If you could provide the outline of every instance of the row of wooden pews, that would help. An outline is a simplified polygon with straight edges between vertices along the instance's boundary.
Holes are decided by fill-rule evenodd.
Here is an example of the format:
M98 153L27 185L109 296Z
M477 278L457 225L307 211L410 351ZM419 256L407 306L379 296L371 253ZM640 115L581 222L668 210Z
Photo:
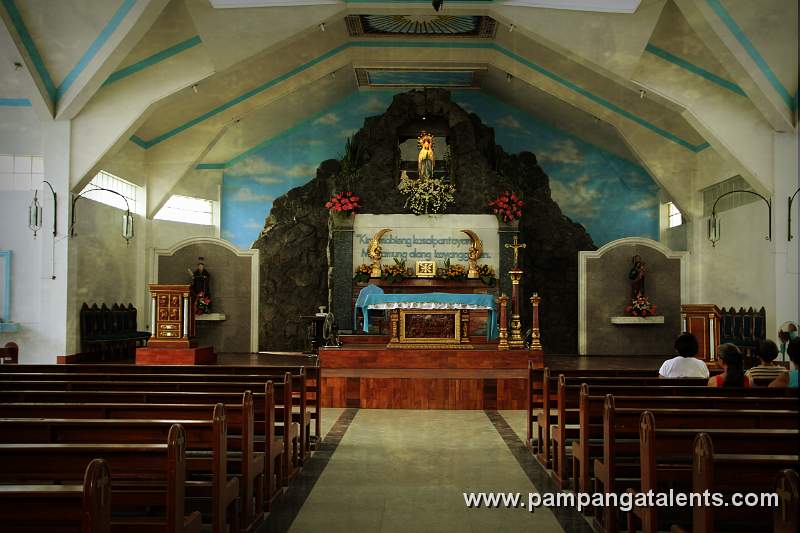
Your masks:
M762 505L756 507L699 505L680 507L673 502L661 507L648 504L633 507L629 513L620 513L618 505L598 506L593 509L595 527L609 533L624 527L651 532L665 529L705 531L798 531L797 507L800 491L797 481L800 459L798 455L800 403L796 389L754 388L707 388L707 380L658 378L656 371L559 371L554 377L548 368L529 371L528 444L544 466L548 467L556 484L592 496L601 493L643 499L650 491L654 494L673 492L693 493L718 492L729 498L733 492L781 494L778 508Z
M13 517L3 531L150 531L195 532L205 524L215 533L256 530L308 458L319 435L319 367L249 367L97 365L11 365L0 367L0 462L0 486L7 501L28 502L9 511ZM45 502L57 497L83 501L83 518L65 514L62 521L76 526L64 527L53 513L30 513L38 498Z

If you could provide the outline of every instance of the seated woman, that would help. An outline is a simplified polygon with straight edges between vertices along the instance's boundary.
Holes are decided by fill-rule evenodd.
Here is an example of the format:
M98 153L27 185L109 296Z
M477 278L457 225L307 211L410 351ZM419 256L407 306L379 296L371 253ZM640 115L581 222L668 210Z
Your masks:
M786 351L790 359L792 368L788 372L784 372L771 383L770 383L769 387L790 388L798 388L800 379L799 371L800 365L800 338L795 338L789 341Z
M709 379L708 386L713 387L743 387L747 388L751 387L750 380L745 376L743 366L743 357L738 347L732 344L724 344L717 347L717 353L724 372Z
M777 344L770 340L765 340L758 343L756 354L760 364L751 368L744 374L754 383L760 379L772 381L783 373L786 369L781 365L774 362L778 356L779 352Z

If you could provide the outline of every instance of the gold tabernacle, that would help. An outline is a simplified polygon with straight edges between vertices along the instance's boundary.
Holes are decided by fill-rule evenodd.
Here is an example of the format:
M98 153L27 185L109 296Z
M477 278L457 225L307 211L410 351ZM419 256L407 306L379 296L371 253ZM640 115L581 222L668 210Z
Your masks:
M472 348L469 336L469 311L461 309L395 309L390 312L391 328L389 348L451 348L468 349Z

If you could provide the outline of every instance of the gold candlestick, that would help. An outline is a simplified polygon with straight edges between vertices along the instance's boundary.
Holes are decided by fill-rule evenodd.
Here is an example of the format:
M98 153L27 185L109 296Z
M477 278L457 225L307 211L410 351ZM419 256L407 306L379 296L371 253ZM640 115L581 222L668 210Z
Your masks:
M522 270L516 269L509 271L512 282L512 300L511 331L509 345L511 349L521 349L524 345L521 329L521 322L519 304L520 297L519 292L520 282L523 272Z
M533 351L542 351L542 346L540 340L539 313L539 305L541 301L541 297L538 296L538 293L534 293L530 299L532 306L532 339L530 349Z
M507 304L509 299L506 295L502 294L497 300L500 308L499 315L499 321L498 350L501 351L509 350L507 322Z

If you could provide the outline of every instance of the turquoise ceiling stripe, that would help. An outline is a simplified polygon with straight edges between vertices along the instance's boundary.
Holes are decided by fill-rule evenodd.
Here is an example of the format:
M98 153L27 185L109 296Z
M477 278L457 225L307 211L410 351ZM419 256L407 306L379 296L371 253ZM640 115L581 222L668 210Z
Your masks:
M129 66L114 72L108 78L103 84L103 86L109 85L124 78L141 71L184 51L192 48L202 42L200 36L194 36L145 58Z
M29 99L25 98L0 98L0 106L15 107L31 107L32 105Z
M70 71L57 89L56 96L56 100L60 99L68 90L98 52L113 34L138 0L123 0L122 4L83 55L78 62Z
M55 102L56 96L56 88L39 52L13 0L1 0L21 41L33 63L36 70L51 100Z
M738 85L696 65L665 50L651 44L648 44L644 50L658 57L683 68L686 70L704 78L726 89L742 96L746 96L746 93Z
M707 142L695 145L664 129L659 127L605 99L567 80L531 61L494 43L480 42L449 42L437 41L433 42L411 41L384 41L369 40L344 43L300 66L244 93L231 100L212 109L179 126L148 140L139 139L144 145L143 147L149 148L170 138L266 90L351 47L384 48L442 48L487 49L494 50L543 75L565 87L634 122L694 152L698 152L708 147Z
M142 148L145 149L149 148L148 144L147 142L136 135L131 135L130 140L135 144L136 144Z
M718 0L706 0L707 3L727 27L746 51L773 87L779 94L790 109L794 111L796 108L796 103L794 99L787 89L782 84L763 57L757 50L733 18Z
M224 169L226 165L225 163L201 163L194 167L198 170L217 170Z

